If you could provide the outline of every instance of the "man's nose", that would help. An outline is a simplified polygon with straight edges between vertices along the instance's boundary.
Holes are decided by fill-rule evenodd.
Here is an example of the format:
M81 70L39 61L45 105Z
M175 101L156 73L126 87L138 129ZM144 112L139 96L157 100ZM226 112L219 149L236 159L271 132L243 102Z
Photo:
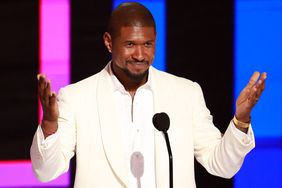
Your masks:
M138 61L143 61L145 59L144 54L145 56L144 50L142 46L136 46L133 54L133 59L134 59Z

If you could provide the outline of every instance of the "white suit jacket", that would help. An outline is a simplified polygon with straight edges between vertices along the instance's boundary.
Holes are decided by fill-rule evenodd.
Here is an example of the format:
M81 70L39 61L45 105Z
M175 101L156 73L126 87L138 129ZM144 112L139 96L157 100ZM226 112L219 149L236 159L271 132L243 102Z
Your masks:
M52 180L68 170L70 158L76 153L76 165L75 187L82 188L105 187L109 188L128 187L128 178L125 157L123 151L122 135L116 124L115 104L112 80L108 71L108 66L99 73L84 80L61 89L58 97L59 107L59 128L53 143L44 144L38 129L35 135L31 149L31 156L33 169L38 179L44 182ZM168 131L173 157L174 188L195 188L194 171L194 157L212 174L226 178L230 178L238 171L242 164L245 156L254 146L254 139L247 143L237 138L231 128L231 123L223 136L213 124L211 115L205 104L201 88L197 83L159 71L151 67L149 73L151 77L154 103L154 112L166 112L170 118L170 127ZM154 135L155 143L155 164L156 188L169 188L169 163L167 150L163 134L156 129Z

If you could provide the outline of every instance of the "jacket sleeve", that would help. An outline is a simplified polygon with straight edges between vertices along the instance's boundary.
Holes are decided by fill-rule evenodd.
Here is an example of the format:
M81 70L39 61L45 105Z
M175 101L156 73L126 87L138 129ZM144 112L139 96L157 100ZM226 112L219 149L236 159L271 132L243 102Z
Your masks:
M255 145L253 133L251 126L249 128L248 134L242 135L234 126L232 120L223 136L218 129L213 125L212 118L209 111L206 106L201 88L198 84L195 84L195 92L193 108L194 108L193 115L194 139L194 148L195 156L198 162L203 165L208 172L214 175L226 178L230 178L234 176L242 166L245 156L253 149Z
M58 126L59 126L57 132L53 135L49 136L45 140L42 132L41 127L38 127L33 139L32 145L30 150L30 154L31 158L33 171L38 179L43 182L47 182L52 180L56 178L67 171L68 171L70 159L73 157L75 151L76 135L74 109L72 105L70 104L71 98L66 95L63 89L61 89L58 98L59 113Z

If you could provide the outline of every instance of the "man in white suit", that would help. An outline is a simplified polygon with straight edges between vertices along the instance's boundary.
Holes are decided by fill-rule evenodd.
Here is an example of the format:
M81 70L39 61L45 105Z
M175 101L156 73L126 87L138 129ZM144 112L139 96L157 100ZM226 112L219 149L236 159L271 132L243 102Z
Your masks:
M201 88L197 83L155 69L151 66L155 55L156 33L155 23L151 14L143 5L136 3L123 3L114 10L110 19L108 30L104 35L105 46L112 55L112 59L102 71L86 79L61 89L58 97L50 90L51 86L50 81L43 75L38 75L39 94L43 111L43 119L35 134L31 148L31 158L34 171L39 180L46 182L54 179L68 170L70 160L76 153L76 167L75 187L82 188L105 187L153 187L164 188L169 187L169 179L167 150L162 133L153 128L152 118L155 113L166 112L170 118L170 127L168 131L174 159L174 187L195 187L194 172L194 157L212 174L230 179L240 168L246 155L254 146L254 137L250 123L250 113L264 89L266 73L255 72L248 83L239 96L236 103L236 113L223 136L212 122L212 117L206 107ZM134 167L132 161L135 153L143 161ZM136 177L136 171L140 177Z

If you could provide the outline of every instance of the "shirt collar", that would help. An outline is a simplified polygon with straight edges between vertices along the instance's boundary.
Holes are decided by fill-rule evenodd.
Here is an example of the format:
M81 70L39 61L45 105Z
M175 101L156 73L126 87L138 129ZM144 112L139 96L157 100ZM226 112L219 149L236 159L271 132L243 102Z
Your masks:
M114 91L125 91L125 88L124 87L114 74L112 70L111 65L112 61L110 61L109 65L108 63L107 71L108 71L110 76L112 80ZM152 75L151 70L151 66L149 69L148 79L146 83L138 88L138 89L140 88L141 89L145 89L152 90L152 84L151 73Z

